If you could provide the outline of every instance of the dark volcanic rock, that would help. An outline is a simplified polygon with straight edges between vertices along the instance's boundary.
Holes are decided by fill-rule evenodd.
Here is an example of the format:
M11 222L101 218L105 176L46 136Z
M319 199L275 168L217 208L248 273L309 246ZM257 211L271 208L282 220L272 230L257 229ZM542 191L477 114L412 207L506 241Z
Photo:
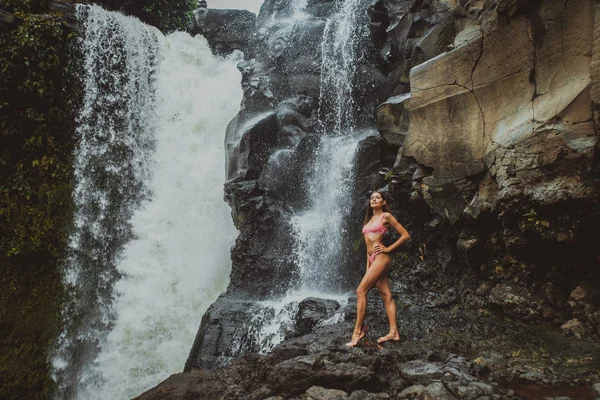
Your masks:
M190 31L192 35L200 34L206 38L213 52L220 55L226 55L230 53L234 50L240 50L244 52L248 52L251 38L255 30L256 15L246 10L235 10L199 8L194 13L194 24Z
M519 394L518 380L525 376L537 385L537 390L553 397L572 394L571 398L592 398L591 386L599 380L600 347L560 336L557 332L538 326L528 326L512 320L500 318L490 318L463 311L416 310L400 312L401 342L378 346L375 339L386 332L384 312L372 313L377 307L372 302L375 297L369 299L369 317L367 321L373 331L355 348L348 348L343 344L349 339L353 323L349 322L315 328L311 333L287 341L278 346L267 357L249 354L230 363L227 367L213 371L202 369L174 375L153 389L141 395L139 399L209 399L221 390L220 398L243 399L286 398L307 399L322 396L357 399L413 398L420 393L421 398L516 399L529 397ZM581 357L569 364L555 361L563 359L568 354ZM514 387L498 385L498 381L515 382ZM489 325L487 329L473 329L474 324ZM427 323L438 319L439 325L427 328ZM569 385L576 384L582 388L568 389ZM522 338L538 338L527 342ZM463 356L455 355L460 349ZM563 386L553 391L553 386Z
M274 111L267 111L260 113L240 112L228 125L225 141L227 156L227 180L254 180L258 178L272 151L277 146L279 129L279 121Z
M247 323L251 320L257 308L254 302L248 301L238 301L224 295L221 295L218 301L212 304L204 314L198 334L190 352L190 356L186 362L185 371L200 368L214 368L225 364L235 357L239 356L252 348L253 344L248 341Z
M328 300L313 298L308 298L300 301L298 313L296 320L296 334L300 335L308 333L316 326L318 322L325 320L332 316L340 306L338 302L334 300Z

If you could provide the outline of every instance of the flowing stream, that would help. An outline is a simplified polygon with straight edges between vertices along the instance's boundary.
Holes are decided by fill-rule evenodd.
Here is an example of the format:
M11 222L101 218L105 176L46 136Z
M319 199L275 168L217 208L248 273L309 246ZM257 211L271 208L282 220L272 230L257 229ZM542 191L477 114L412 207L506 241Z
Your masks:
M236 54L226 61L213 56L204 38L175 33L165 37L157 30L129 17L106 11L96 6L78 6L78 15L83 27L81 46L84 64L80 71L84 97L78 120L79 143L76 153L75 219L64 276L69 301L62 314L64 327L52 360L60 398L95 399L133 398L182 368L203 312L227 286L230 267L229 250L236 236L229 209L223 200L222 186L225 179L223 137L227 125L239 108L242 95Z

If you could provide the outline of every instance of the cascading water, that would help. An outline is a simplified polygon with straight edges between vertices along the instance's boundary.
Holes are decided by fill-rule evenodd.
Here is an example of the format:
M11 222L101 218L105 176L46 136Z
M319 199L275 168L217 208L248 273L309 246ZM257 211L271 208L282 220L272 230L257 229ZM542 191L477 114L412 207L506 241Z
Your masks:
M322 57L321 77L319 107L319 120L324 131L330 134L343 135L351 135L355 128L354 123L356 113L354 95L354 88L356 69L356 64L361 54L361 44L364 44L364 38L368 37L367 24L363 21L366 16L366 10L361 0L344 0L338 4L338 11L326 24L321 47Z
M305 10L308 2L308 0L294 0L292 4L292 15L297 16L304 15Z
M358 141L355 135L351 134L347 136L323 136L312 173L309 194L310 204L308 210L295 216L292 223L296 230L296 239L294 251L300 268L300 280L297 291L316 291L324 293L342 293L339 277L341 273L340 256L347 247L345 241L347 234L345 226L348 213L351 208L353 180L354 179L353 162Z
M285 298L262 304L268 312L258 313L254 322L259 328L254 327L249 333L264 354L285 338L285 331L297 313L299 301L310 296L333 299L343 304L348 297L341 284L340 278L344 264L342 254L349 250L348 235L345 228L352 205L352 189L354 181L354 160L358 143L369 134L355 130L354 87L356 64L361 52L361 40L369 36L361 19L366 17L366 9L362 0L345 0L338 2L337 12L327 21L321 46L322 60L319 108L319 124L322 130L321 139L309 179L309 204L306 210L295 215L291 225L296 227L296 236L293 250L300 270L300 279ZM343 316L335 315L329 323L335 323Z
M149 157L154 146L155 115L154 110L156 65L158 49L155 33L135 21L116 14L107 19L97 8L78 7L79 20L85 20L81 52L84 56L82 71L83 100L77 120L79 141L75 156L75 187L74 191L75 219L69 245L69 256L64 275L64 283L69 297L63 312L63 328L58 353L54 361L59 386L65 397L72 397L83 367L90 362L98 351L98 341L111 326L114 319L112 304L114 282L120 277L115 265L125 244L132 236L130 218L148 193Z
M346 229L348 214L352 207L352 190L354 179L354 161L356 149L359 141L367 136L367 132L356 131L354 123L354 91L356 66L360 53L361 41L365 36L363 20L367 14L362 0L345 0L338 3L338 10L331 19L327 21L321 46L322 58L319 110L319 124L322 130L320 143L310 180L308 210L295 216L293 224L296 228L297 237L295 251L299 265L301 281L298 287L300 291L318 291L326 293L340 293L341 288L339 278L343 264L341 255L348 247Z
M131 398L182 368L201 316L211 302L226 288L230 267L229 252L236 235L228 207L222 199L224 149L223 138L227 123L237 112L242 95L235 59L219 60L212 55L205 39L175 32L167 37L137 20L91 6L78 6L79 16L84 29L82 37L84 99L79 120L80 145L76 152L76 221L71 240L71 257L65 269L65 281L71 300L64 312L65 327L53 361L61 398L99 399Z

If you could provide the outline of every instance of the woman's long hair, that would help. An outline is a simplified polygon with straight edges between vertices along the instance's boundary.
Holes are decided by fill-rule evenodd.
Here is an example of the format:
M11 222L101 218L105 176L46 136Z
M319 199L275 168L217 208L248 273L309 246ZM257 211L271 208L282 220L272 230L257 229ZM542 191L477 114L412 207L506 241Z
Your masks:
M372 191L369 197L369 199L366 211L365 218L363 222L363 226L364 226L369 222L373 215L373 210L371 206L370 205L370 197L375 193L379 193L384 201L387 203L383 205L382 210L384 212L391 212L388 206L388 201L385 195L381 192L377 191Z

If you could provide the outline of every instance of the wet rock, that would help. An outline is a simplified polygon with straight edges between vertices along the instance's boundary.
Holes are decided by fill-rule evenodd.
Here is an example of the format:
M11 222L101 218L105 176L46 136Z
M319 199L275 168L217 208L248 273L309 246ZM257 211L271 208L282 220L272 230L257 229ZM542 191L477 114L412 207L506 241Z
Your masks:
M585 287L579 286L578 285L570 294L570 298L578 302L585 302L587 298L588 301L589 299L589 291L584 288Z
M311 386L315 374L311 366L300 360L296 359L290 359L282 362L274 366L267 378L267 383L276 391L284 394L284 396L297 393Z
M448 400L454 400L455 398L446 388L443 383L439 382L435 382L428 385L421 393L425 399Z
M299 308L296 320L296 334L304 334L310 332L314 326L332 316L340 306L338 302L334 300L321 299L315 298L309 298L302 300L299 304Z
M247 350L251 343L244 343L245 332L240 331L239 327L251 320L255 306L253 302L237 301L222 295L217 302L213 303L205 313L202 319L196 338L185 366L184 371L201 368L214 368L225 364L232 358L240 355ZM239 344L234 347L234 343Z
M477 295L483 297L487 297L489 294L491 290L491 286L489 283L485 282L484 282L477 288L476 293Z
M241 112L229 123L226 134L225 143L227 154L227 180L233 180L237 179L248 180L257 179L278 141L279 121L274 111L267 111L262 113L249 113Z
M348 400L348 393L341 390L333 389L327 389L320 386L313 386L306 391L306 396L307 400Z
M593 277L597 249L580 257L560 258L556 254L581 254L571 250L596 246L580 244L597 236L594 226L584 229L584 242L579 241L576 224L560 226L550 217L541 217L543 207L548 214L576 214L593 221L597 208L586 208L584 202L598 197L597 180L589 172L595 164L592 102L598 102L598 74L592 75L597 56L590 45L591 2L544 1L534 10L524 2L409 1L372 1L372 33L380 55L365 54L366 68L356 67L365 78L355 101L360 102L364 126L373 126L372 113L378 103L377 123L387 142L377 133L360 143L356 161L355 198L371 189L388 185L394 196L394 213L411 232L412 240L394 257L390 274L394 295L402 298L399 314L407 341L377 349L370 336L356 349L343 348L352 326L316 327L330 311L308 307L297 318L301 330L272 351L266 364L251 364L257 385L246 379L248 393L290 396L284 386L286 375L303 383L294 389L294 396L300 396L312 386L335 382L335 388L359 396L383 389L396 396L408 383L443 384L446 390L471 396L488 396L489 387L471 383L506 364L504 353L516 353L524 338L540 347L546 338L519 327L522 321L552 320L557 326L574 317L583 324L598 324L597 301L576 291L565 305L570 290ZM236 161L225 193L241 234L232 253L233 264L229 294L254 300L282 293L295 273L294 260L277 248L289 249L291 227L284 224L289 212L305 208L307 187L302 177L309 169L319 142L317 118L321 64L320 41L326 21L314 16L331 14L333 2L309 0L307 23L299 27L270 16L289 14L290 1L267 0L251 55L241 64L244 92L243 112L249 115L267 113L271 130L259 132L268 144L257 162ZM218 348L218 333L231 347L234 327L241 329L251 316L240 309L239 320L230 315L225 301L222 307L211 308L212 339L206 338L208 349ZM489 363L480 369L440 355L459 351L471 359L482 354ZM502 273L489 272L492 261L508 254L513 259ZM376 56L387 78L385 92L368 82L380 83L383 75L372 68ZM385 315L379 314L369 326L385 333ZM502 315L483 307L498 306L513 320L507 324L498 322ZM361 279L357 267L342 278L344 284ZM432 375L411 372L411 364L424 366ZM235 128L232 143L238 147L244 130ZM534 368L528 365L509 376L517 377ZM507 358L513 364L525 363L522 355ZM463 317L470 307L478 308L474 318ZM218 349L209 356L228 358L228 353ZM246 338L244 351L253 351L255 344ZM369 311L382 308L380 303L370 303ZM436 357L426 356L432 348L437 348ZM530 218L527 228L518 221ZM494 347L485 353L477 346ZM384 95L383 104L372 99ZM529 213L534 206L539 216ZM345 314L351 320L353 309Z
M544 291L546 299L552 304L557 307L562 308L565 306L565 302L567 297L565 293L559 285L549 282L544 285Z
M355 184L354 193L359 198L370 195L370 192L381 185L385 178L379 174L381 167L381 162L385 144L381 137L375 131L374 134L359 142L357 146L355 162L357 173L355 179Z
M338 387L343 386L350 387L367 386L376 378L373 372L369 367L347 362L342 362L338 363L325 363L324 369L320 371L320 376L328 382Z
M488 298L491 303L501 306L504 312L509 315L513 315L519 318L529 320L539 318L539 312L537 308L538 304L533 298L531 294L525 288L512 284L503 284L505 283L494 286Z
M439 380L443 376L443 372L440 366L433 363L429 363L417 360L409 362L401 371L402 376L409 381L415 382L419 382L421 384L428 384L432 381Z
M400 392L398 395L398 399L413 399L415 398L425 390L425 386L421 385L415 385L408 387Z
M192 35L199 34L206 38L213 52L220 55L226 55L230 53L234 50L249 51L250 43L255 27L256 15L246 10L235 10L199 8L194 13L194 24L190 31Z
M368 391L364 390L358 390L353 392L352 392L349 398L349 400L380 400L389 399L390 395L386 393L369 393Z
M589 330L580 320L576 319L571 319L561 326L562 331L568 335L572 336L578 339L581 339L589 334Z

